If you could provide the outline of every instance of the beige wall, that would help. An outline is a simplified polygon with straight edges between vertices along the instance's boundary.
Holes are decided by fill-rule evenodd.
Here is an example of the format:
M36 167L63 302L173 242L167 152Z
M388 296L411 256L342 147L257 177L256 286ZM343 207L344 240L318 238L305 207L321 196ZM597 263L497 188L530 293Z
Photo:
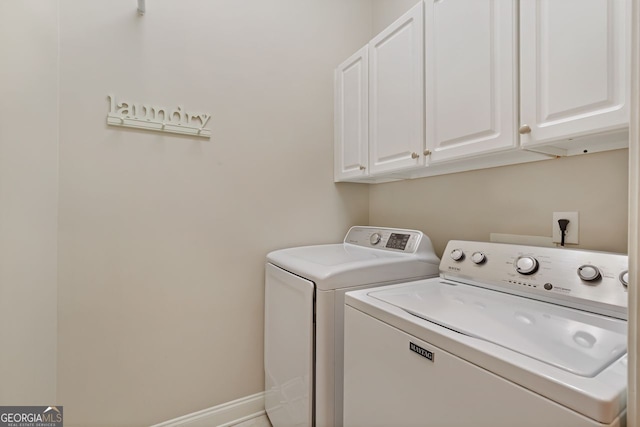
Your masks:
M420 229L431 237L440 256L448 240L455 239L488 241L490 233L500 233L543 236L551 236L552 211L579 211L580 248L627 253L627 237L628 150L616 150L610 152L590 154L576 157L562 158L532 163L370 186L370 223L382 226L400 226Z
M371 0L372 6L372 35L376 35L416 4L422 0Z
M56 344L57 322L56 316L57 236L57 132L58 128L57 105L57 37L57 1L0 1L0 157L0 405L56 404Z
M107 1L61 0L60 159L60 242L58 395L69 426L138 426L151 424L263 391L263 265L266 253L276 248L341 240L349 225L368 223L368 189L365 185L333 185L333 67L368 41L371 33L370 1L317 0L313 1L284 0L148 1L145 17L136 16L136 3L129 0ZM129 100L210 112L211 140L107 127L108 93Z

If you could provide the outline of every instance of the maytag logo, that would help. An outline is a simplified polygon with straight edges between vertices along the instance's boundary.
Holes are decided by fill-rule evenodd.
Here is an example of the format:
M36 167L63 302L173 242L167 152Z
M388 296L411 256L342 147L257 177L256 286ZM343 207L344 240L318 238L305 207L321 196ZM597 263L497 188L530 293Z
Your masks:
M411 342L409 347L411 351L416 353L432 362L434 362L434 353L423 348Z
M450 266L447 268L452 271L460 271L462 270L458 267L454 267Z

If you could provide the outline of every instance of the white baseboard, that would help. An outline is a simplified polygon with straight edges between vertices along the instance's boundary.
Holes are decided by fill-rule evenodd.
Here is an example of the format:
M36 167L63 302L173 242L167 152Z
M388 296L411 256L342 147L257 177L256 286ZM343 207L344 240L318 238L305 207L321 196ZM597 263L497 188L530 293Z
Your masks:
M245 397L213 407L167 421L151 426L152 427L227 427L232 425L264 414L264 391L250 396Z

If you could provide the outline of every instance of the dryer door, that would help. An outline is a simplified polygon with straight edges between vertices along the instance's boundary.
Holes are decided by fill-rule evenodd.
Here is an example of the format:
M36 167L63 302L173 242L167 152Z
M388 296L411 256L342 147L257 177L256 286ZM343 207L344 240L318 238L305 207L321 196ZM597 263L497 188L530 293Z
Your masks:
M265 408L273 426L311 426L313 414L314 330L314 283L267 263L266 268L265 293L265 353L264 357L265 379Z

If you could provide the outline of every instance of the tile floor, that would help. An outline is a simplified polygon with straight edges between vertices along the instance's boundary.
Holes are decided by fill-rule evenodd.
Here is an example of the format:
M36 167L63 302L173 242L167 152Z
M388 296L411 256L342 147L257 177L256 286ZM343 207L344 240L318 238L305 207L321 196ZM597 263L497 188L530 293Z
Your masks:
M270 422L266 415L263 415L244 421L238 424L235 424L231 427L272 427Z

